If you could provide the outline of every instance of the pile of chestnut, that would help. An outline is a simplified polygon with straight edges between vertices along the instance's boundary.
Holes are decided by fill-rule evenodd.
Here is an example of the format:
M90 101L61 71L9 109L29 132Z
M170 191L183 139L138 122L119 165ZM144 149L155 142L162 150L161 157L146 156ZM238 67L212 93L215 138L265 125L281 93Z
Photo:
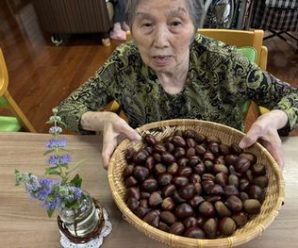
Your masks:
M206 136L189 129L184 131L178 130L169 136L157 141L153 135L147 134L143 136L144 146L138 150L127 149L125 155L127 165L123 173L124 182L127 189L125 197L126 203L130 210L145 222L163 231L191 238L210 239L229 236L233 234L237 228L241 228L255 215L260 213L261 205L264 200L268 179L265 166L258 162L254 154L244 151L236 144L229 145L225 144L218 138L214 136Z

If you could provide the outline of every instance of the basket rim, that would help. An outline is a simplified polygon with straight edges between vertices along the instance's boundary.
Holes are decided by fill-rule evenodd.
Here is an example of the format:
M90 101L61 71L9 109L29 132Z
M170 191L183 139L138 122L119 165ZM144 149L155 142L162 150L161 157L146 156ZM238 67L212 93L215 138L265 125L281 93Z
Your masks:
M267 215L265 219L254 227L245 233L236 234L228 237L213 239L197 239L189 238L165 232L146 223L138 217L129 209L117 190L118 189L113 179L113 173L115 166L115 158L117 153L124 149L131 142L127 139L124 139L117 147L111 157L108 169L108 180L114 200L127 221L140 231L144 233L148 236L166 244L179 247L188 244L192 247L229 247L241 245L261 235L264 230L272 223L278 214L285 197L285 182L281 170L279 166L272 156L260 143L256 142L253 146L256 146L268 159L274 173L278 187L278 196L271 213ZM141 134L148 130L156 128L182 125L186 126L195 125L213 125L220 128L232 130L234 132L243 137L246 134L236 129L222 124L209 121L189 119L174 119L170 120L160 121L146 124L135 130ZM163 241L161 237L166 237Z

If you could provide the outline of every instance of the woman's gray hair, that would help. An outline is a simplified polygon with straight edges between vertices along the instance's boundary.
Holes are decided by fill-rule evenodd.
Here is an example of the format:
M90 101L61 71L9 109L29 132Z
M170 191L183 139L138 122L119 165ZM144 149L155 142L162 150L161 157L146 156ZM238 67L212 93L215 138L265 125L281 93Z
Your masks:
M189 13L194 25L195 29L200 28L203 26L203 22L205 17L205 13L203 0L185 0L188 8ZM126 7L128 26L129 24L131 30L132 26L135 17L136 11L138 4L143 0L126 0Z

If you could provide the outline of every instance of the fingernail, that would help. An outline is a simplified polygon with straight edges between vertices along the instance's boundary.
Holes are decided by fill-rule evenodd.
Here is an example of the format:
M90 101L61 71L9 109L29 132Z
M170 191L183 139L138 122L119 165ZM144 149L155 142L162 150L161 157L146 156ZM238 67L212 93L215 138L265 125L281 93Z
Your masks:
M245 149L244 145L244 142L242 141L239 142L239 147L243 149L244 147Z
M140 134L136 133L135 138L137 140L141 140L142 138Z

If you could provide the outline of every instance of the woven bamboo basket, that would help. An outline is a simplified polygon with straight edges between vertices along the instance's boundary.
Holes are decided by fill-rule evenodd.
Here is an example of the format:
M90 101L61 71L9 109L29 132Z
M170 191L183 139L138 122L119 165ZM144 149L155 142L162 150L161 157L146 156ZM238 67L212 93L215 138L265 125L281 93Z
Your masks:
M272 157L264 147L257 143L246 150L253 153L257 156L258 162L265 164L269 179L269 183L266 192L265 200L262 205L260 213L253 218L243 227L239 229L231 236L225 238L211 239L196 239L184 237L168 233L158 229L148 224L134 214L127 206L124 200L126 189L122 175L127 164L124 157L125 150L130 147L138 149L143 146L142 142L132 142L126 139L120 143L114 152L111 158L108 171L108 179L113 197L118 207L127 221L144 234L169 246L174 247L234 247L245 243L261 235L266 228L272 223L278 214L284 198L284 181L278 165ZM147 124L137 129L140 134L150 131L154 135L158 141L171 134L176 130L181 130L192 129L207 136L211 135L220 138L222 142L228 145L239 142L244 135L244 133L232 128L219 124L205 121L184 119L176 119L172 120L164 121Z

